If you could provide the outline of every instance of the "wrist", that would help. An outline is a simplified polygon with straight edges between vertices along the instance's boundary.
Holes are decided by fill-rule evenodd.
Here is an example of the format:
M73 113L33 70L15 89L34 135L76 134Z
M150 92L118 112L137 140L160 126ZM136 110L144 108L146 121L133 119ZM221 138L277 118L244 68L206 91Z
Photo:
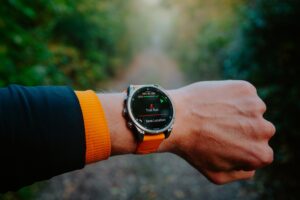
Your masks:
M105 114L110 132L111 142L111 156L117 155L134 153L137 145L134 137L131 131L126 125L126 121L122 114L122 109L123 111L125 93L116 93L112 94L98 94L98 97L101 101Z
M127 126L126 121L122 114L124 107L124 101L125 93L116 93L112 94L98 94L98 97L101 101L105 114L110 132L111 142L111 155L119 155L124 154L135 153L137 147L137 143L133 133ZM180 144L180 135L186 131L182 130L187 126L182 126L182 121L184 113L183 106L182 106L184 95L182 90L178 89L174 90L169 90L168 92L171 97L173 101L176 112L175 121L172 132L168 138L162 141L157 151L159 153L165 152L178 153Z

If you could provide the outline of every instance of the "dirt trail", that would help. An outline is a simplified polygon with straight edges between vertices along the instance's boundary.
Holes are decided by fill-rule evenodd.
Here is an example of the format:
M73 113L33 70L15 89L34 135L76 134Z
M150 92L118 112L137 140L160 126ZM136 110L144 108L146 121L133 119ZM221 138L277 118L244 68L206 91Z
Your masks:
M173 60L164 55L164 53L158 50L154 50L148 49L135 56L130 65L125 75L123 75L117 79L116 79L109 83L106 87L110 90L122 91L130 84L136 84L155 83L159 84L164 87L170 89L177 88L181 86L186 82L182 73L178 68L177 63Z
M216 186L207 181L203 176L183 160L175 155L166 153L161 154L142 156L131 155L114 157L102 162L88 166L83 169L56 177L49 181L47 186L39 195L38 199L101 199L110 200L117 199L124 200L141 199L145 200L150 199L187 199L191 200L195 199L241 199L251 199L241 188L239 183L235 183L224 186ZM124 90L129 83L139 84L146 83L158 83L167 88L175 88L181 86L185 83L185 78L175 62L159 51L149 50L140 53L134 58L126 74L119 80L115 80L110 83L108 88L112 90Z

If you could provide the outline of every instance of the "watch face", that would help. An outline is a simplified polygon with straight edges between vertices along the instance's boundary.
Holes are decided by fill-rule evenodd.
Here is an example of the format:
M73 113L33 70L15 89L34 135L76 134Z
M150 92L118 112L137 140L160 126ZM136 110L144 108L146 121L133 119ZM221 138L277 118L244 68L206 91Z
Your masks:
M173 107L171 101L167 95L163 92L157 88L149 86L150 87L144 87L137 90L134 94L131 99L131 108L132 114L135 120L143 127L149 130L154 131L161 130L167 127L171 122L173 118L173 112L174 114Z

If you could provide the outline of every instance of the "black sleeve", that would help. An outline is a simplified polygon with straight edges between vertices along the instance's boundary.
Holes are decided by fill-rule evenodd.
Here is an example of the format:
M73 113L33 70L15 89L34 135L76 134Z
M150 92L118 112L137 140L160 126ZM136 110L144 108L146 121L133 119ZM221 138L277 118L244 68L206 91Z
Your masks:
M71 88L63 86L54 86L24 87L16 85L12 85L8 87L0 89L0 193L10 190L14 190L37 181L48 179L56 175L73 170L83 168L85 160L85 138L83 118L80 106L77 98L74 92Z

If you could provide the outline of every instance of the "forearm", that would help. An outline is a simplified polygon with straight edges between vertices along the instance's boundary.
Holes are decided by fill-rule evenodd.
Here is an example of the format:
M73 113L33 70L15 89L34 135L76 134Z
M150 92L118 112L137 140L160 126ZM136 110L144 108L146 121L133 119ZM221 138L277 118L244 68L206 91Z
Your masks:
M2 124L0 130L1 156L7 164L0 167L0 192L16 188L72 170L81 168L86 164L106 159L110 156L136 153L138 144L133 132L128 128L123 114L125 93L105 94L96 95L93 91L73 92L69 87L29 87L13 86L0 89L0 117ZM242 81L219 81L215 82L199 82L180 89L167 91L172 99L176 115L173 129L169 137L162 141L156 152L172 152L185 159L212 181L216 183L223 183L252 177L256 169L271 163L273 158L273 152L267 143L275 131L275 127L263 118L266 107L262 101L257 95L255 88L249 83ZM47 170L50 165L52 170Z
M85 141L83 121L80 108L76 96L71 88L67 87L46 86L36 87L25 87L17 85L11 85L8 87L0 89L0 155L1 159L0 172L0 192L4 192L8 190L16 189L40 180L46 179L59 174L84 167L85 149Z

